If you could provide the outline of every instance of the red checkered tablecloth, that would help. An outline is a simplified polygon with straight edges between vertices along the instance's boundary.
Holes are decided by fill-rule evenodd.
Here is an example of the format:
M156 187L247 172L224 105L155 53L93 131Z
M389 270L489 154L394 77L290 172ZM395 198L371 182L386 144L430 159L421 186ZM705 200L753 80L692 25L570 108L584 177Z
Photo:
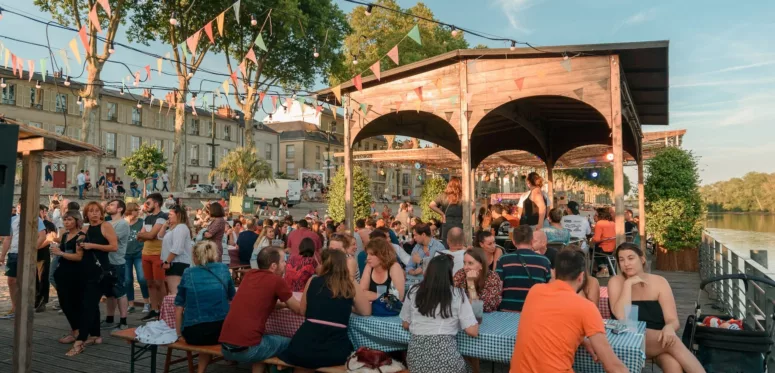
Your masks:
M611 319L612 317L610 310L609 303L608 291L607 287L600 287L600 296L598 305L601 315L605 319Z
M164 297L162 305L160 311L160 320L164 320L167 325L172 329L176 329L176 323L175 308L174 304L175 296L173 295L169 295Z

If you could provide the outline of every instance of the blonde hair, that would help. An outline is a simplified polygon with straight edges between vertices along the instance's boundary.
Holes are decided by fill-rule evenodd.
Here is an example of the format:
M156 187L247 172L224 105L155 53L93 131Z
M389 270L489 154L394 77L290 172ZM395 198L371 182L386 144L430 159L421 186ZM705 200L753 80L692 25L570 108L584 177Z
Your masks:
M217 262L218 258L217 245L212 241L208 240L204 240L199 242L193 247L192 254L194 264L198 265L203 266L209 263Z

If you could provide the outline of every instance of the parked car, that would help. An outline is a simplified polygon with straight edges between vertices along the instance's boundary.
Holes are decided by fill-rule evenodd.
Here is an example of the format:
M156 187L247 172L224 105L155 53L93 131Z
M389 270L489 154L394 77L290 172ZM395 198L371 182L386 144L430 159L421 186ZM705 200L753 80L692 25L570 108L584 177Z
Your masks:
M213 186L208 184L190 184L185 188L185 192L198 194L213 193L215 192Z

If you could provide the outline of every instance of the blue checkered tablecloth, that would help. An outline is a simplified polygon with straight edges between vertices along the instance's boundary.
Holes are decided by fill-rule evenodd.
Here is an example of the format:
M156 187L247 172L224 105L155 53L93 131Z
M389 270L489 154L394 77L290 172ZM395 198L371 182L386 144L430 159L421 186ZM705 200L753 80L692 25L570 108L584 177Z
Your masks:
M468 337L462 330L457 336L458 347L462 355L478 358L482 360L506 363L510 362L516 338L520 317L518 313L495 312L484 314L477 338ZM406 350L410 339L410 333L402 328L400 317L366 317L352 314L348 331L350 339L356 348L363 346L388 352ZM637 333L628 332L616 335L607 329L607 337L615 353L631 372L640 372L645 362L644 342L645 324L640 322ZM578 372L604 372L602 364L594 362L587 351L582 346L575 354L574 370Z

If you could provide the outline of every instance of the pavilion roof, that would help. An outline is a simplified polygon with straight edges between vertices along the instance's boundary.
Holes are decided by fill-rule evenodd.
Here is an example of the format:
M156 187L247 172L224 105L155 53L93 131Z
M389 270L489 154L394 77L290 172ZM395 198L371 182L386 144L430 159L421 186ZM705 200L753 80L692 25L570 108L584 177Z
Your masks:
M14 124L19 126L19 132L18 139L20 142L25 141L32 141L38 139L41 141L44 149L42 154L44 158L63 158L83 155L100 156L106 154L100 147L73 139L10 119L0 117L0 125ZM23 150L19 148L19 153Z

